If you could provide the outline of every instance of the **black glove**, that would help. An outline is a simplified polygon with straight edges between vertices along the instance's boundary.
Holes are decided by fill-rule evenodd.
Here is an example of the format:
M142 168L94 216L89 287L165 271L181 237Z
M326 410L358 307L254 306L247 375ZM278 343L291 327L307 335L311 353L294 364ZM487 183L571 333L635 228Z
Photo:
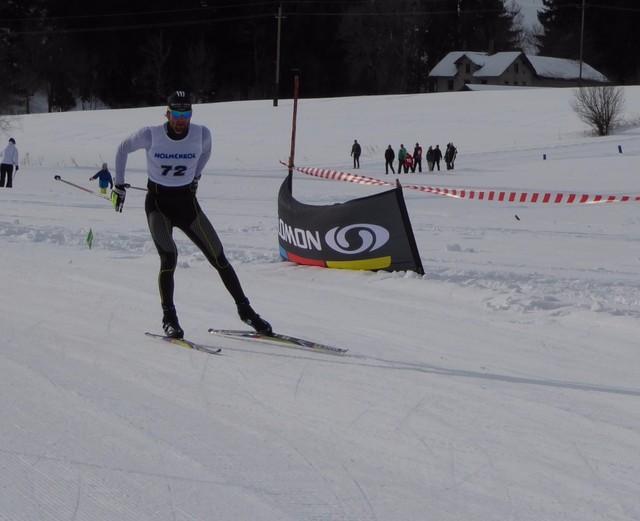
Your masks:
M121 184L116 184L112 191L111 196L111 200L113 204L115 211L121 213L122 211L126 196L126 189L125 185Z
M17 164L15 167L15 168L16 173L19 169L19 167Z
M195 194L197 192L199 179L195 179L190 185L191 192Z

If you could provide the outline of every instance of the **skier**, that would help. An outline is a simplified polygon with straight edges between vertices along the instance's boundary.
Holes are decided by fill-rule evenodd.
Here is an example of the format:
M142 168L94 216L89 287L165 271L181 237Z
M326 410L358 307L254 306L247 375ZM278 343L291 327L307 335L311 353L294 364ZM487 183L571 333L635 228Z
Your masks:
M0 164L0 187L5 187L5 179L6 179L6 188L12 188L14 165L16 173L19 169L19 152L15 145L15 138L10 138L8 143L4 150L0 154L2 156L2 160Z
M210 130L204 126L190 123L192 112L190 94L184 91L176 91L169 96L166 114L167 122L158 126L144 127L125 139L117 149L115 168L116 175L112 198L116 212L121 212L126 197L125 170L128 154L145 148L147 158L148 190L145 203L145 210L151 235L160 257L160 269L158 281L163 315L162 326L166 336L181 339L185 334L179 323L174 302L174 272L177 265L178 250L172 236L174 227L179 228L203 253L212 266L217 270L224 285L235 301L240 319L261 334L272 335L271 325L257 314L252 308L233 267L225 256L222 244L214 228L197 201L196 194L202 172L211 155L212 141Z
M92 180L99 179L98 183L101 194L107 194L107 187L113 189L113 183L112 176L108 169L107 163L102 163L102 169L89 179Z

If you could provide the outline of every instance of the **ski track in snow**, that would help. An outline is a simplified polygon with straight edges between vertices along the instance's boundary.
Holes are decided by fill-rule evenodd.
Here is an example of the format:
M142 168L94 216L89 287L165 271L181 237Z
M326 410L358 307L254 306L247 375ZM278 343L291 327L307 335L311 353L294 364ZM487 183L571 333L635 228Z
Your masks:
M587 309L601 313L640 317L639 285L635 272L620 272L597 267L590 269L578 269L570 267L556 267L553 274L536 272L536 266L519 266L517 271L513 271L513 266L492 261L469 270L474 263L467 260L456 260L430 257L422 260L426 271L424 278L431 282L446 283L483 290L490 290L495 296L484 299L487 306L495 310L509 310L525 314L534 311L548 311L556 313L570 313L572 308ZM17 242L36 242L65 247L85 248L88 229L69 230L62 227L26 226L18 222L4 223L0 221L0 238ZM148 236L147 230L141 230L139 234L100 233L100 244L95 248L106 250L116 255L141 256L155 253L155 248ZM227 248L227 255L233 263L270 263L281 262L279 255L274 251L264 252ZM180 253L179 268L188 268L192 265L206 264L206 260L200 251L187 240L178 238ZM473 256L474 250L463 251L458 243L446 245L448 250L461 253L467 257ZM256 230L236 230L228 228L220 232L231 235L256 232ZM260 228L257 232L275 234L275 230L264 230ZM508 240L512 233L508 231L504 240Z

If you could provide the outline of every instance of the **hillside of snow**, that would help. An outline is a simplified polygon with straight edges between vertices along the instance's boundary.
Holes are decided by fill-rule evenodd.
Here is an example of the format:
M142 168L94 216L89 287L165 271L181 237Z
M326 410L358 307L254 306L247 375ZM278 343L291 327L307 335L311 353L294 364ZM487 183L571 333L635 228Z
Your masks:
M175 234L181 253L176 278L176 306L188 338L223 348L222 357L204 354L145 337L144 331L159 331L161 315L157 286L158 259L145 222L143 191L129 190L123 213L115 214L108 201L55 180L53 175L96 191L97 183L89 180L105 160L112 169L117 144L138 127L163 123L164 107L20 116L12 119L12 132L23 159L12 189L0 188L0 289L0 520L5 521L446 521L628 521L640 519L640 298L640 203L564 204L463 200L408 189L403 191L426 275L308 268L281 261L278 251L277 192L287 172L279 163L290 155L292 100L281 100L277 109L267 100L195 106L193 121L211 128L215 147L199 189L199 201L213 223L255 309L279 331L350 349L343 357L212 337L208 327L243 328L215 271L180 231ZM459 151L455 169L399 175L401 183L453 189L639 196L640 129L630 124L608 137L596 139L569 107L570 89L527 90L299 100L295 159L298 166L323 167L391 181L399 177L384 174L383 149L455 143ZM383 189L294 174L293 195L307 204L332 204L377 193ZM146 178L143 152L130 156L127 182L142 188ZM625 118L636 122L640 113L640 87L626 87ZM363 145L362 169L351 171L350 149L355 138ZM85 240L90 229L94 236L91 250Z

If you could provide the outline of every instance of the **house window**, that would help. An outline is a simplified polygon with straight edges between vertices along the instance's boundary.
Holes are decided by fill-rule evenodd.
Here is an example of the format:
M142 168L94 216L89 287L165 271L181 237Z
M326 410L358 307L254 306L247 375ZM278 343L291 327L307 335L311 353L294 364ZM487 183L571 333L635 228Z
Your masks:
M516 63L514 65L514 73L519 73L519 65L520 64Z
M469 63L466 63L465 66L465 71L466 73L470 73L471 72L471 68Z
M453 80L448 80L448 89L449 91L453 91L454 89L454 84Z

